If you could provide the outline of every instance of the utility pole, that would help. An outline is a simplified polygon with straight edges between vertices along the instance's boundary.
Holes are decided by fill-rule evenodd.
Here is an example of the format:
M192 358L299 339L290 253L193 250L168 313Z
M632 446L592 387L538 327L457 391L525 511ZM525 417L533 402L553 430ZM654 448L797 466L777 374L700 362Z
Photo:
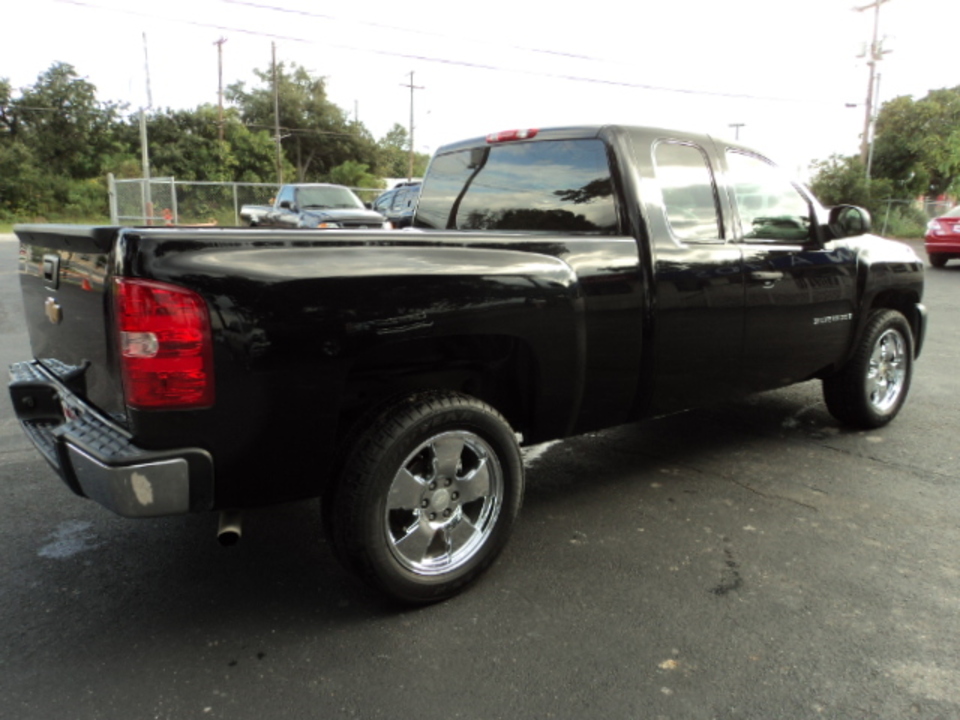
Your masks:
M876 63L881 60L884 55L890 52L882 50L882 41L878 39L879 27L879 18L880 6L884 4L890 0L875 0L870 4L855 8L856 11L861 12L874 9L874 23L872 41L869 49L866 54L868 58L869 75L868 90L866 101L864 125L860 148L860 160L866 166L869 158L871 141L871 134L874 118L873 108L875 99L876 83Z
M870 180L874 153L874 144L872 136L868 145L869 149L867 157L865 176L868 182ZM879 97L881 74L877 73L876 78L875 93L875 97Z
M281 140L279 114L279 95L278 74L276 60L276 43L272 41L272 69L274 100L275 130L276 158L276 165L278 181L278 185L283 185L283 180L281 146Z
M745 126L745 123L732 123L728 126L735 129L735 140L739 141L739 134L740 128Z
M414 72L410 71L410 83L401 85L405 87L409 87L410 91L410 109L409 134L408 182L413 178L414 158L414 91L418 89L425 89L423 86L414 86Z
M228 40L222 37L213 43L218 49L218 138L221 144L224 140L224 126L223 103L223 55L222 46Z
M153 210L151 179L151 173L149 157L146 113L146 109L152 109L152 94L150 84L149 64L147 46L147 37L145 31L142 35L144 51L144 59L145 81L147 97L147 108L141 106L139 116L142 173L143 177L141 187L141 199L145 217L145 224L152 224Z

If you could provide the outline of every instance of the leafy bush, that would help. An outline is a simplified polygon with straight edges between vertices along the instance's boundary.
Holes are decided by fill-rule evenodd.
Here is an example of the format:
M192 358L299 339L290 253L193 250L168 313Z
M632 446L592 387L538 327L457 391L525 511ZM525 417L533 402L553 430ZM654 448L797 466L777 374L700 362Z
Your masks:
M912 204L900 203L892 203L887 213L886 209L882 215L874 216L874 231L884 235L899 238L920 238L924 235L927 222L927 217L919 208Z
M883 217L886 213L888 199L894 196L892 182L883 178L874 178L868 181L866 177L865 167L857 156L842 157L834 154L828 160L815 162L811 167L816 171L811 183L812 192L827 206L848 204L866 208L874 218Z

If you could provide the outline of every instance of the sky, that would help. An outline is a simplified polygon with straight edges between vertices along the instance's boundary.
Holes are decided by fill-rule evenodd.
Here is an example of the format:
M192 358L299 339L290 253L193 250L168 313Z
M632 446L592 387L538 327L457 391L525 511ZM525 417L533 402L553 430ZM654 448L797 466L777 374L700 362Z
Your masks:
M739 139L776 159L793 173L806 174L810 161L857 153L865 115L869 69L862 55L873 36L874 10L856 11L873 0L719 0L522 2L501 0L446 2L413 0L322 3L315 0L167 0L151 4L126 0L34 0L8 4L0 17L0 75L17 88L29 86L55 62L67 62L98 88L98 99L159 108L191 108L218 101L218 39L222 39L223 86L242 80L248 87L258 84L254 69L268 70L274 43L278 61L297 64L326 79L329 98L358 119L379 139L396 123L409 126L412 94L415 148L428 154L445 143L507 129L594 123L619 123L684 129ZM879 34L886 54L878 64L880 102L905 94L919 99L932 89L960 86L960 65L947 28L960 28L960 3L956 0L887 0L880 8Z

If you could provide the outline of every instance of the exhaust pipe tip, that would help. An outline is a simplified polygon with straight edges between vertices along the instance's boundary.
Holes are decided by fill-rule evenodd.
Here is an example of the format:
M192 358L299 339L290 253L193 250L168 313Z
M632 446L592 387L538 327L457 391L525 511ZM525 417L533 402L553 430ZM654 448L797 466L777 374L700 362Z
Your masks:
M242 514L238 511L232 510L220 511L217 535L218 543L223 547L228 547L235 546L239 541L242 535Z

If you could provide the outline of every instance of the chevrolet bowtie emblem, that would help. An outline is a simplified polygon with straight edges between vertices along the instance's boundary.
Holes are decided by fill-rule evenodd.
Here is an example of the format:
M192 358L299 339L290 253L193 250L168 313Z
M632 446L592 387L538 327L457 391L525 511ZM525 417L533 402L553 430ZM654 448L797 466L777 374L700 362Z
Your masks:
M53 297L49 297L45 302L44 308L46 316L51 323L57 325L62 321L62 310L60 306Z

